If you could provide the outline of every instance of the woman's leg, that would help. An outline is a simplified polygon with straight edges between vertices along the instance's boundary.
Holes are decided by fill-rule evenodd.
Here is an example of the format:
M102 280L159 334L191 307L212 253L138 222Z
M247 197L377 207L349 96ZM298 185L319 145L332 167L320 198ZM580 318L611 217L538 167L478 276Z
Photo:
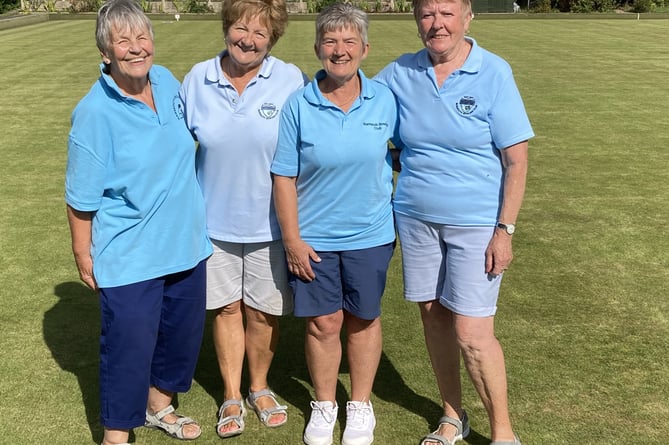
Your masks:
M436 379L444 411L444 415L453 418L460 419L462 414L461 399L460 356L460 350L456 340L453 318L454 314L440 304L438 300L427 302L419 303L426 345ZM449 424L443 424L439 426L438 434L449 439L453 438L456 434L456 428Z
M256 392L269 388L268 375L278 341L279 329L279 321L277 316L268 314L245 305L246 321L246 352L250 376L250 392ZM273 399L264 395L256 399L256 405L259 410L269 409L275 406ZM270 416L268 421L271 425L284 423L287 414L277 413Z
M103 445L127 443L130 429L144 425L146 405L150 382L151 363L160 322L160 308L163 292L163 283L158 280L149 280L143 282L100 290L101 329L100 342L100 389L101 421L104 428Z
M172 403L173 395L178 392L187 392L190 388L198 359L204 330L206 290L206 264L203 260L193 269L169 275L164 278L164 294L160 310L161 318L158 336L153 357L151 371L151 384L148 395L147 410L151 415L161 411ZM183 434L190 439L200 436L200 427L195 422L183 426ZM164 416L161 420L167 423L175 423L178 418L176 414L171 413Z
M242 301L236 301L217 310L213 322L213 338L218 364L224 387L224 400L242 400L242 395L240 390L244 356L245 352L245 335L243 322ZM237 404L226 408L221 417L240 415L240 408ZM227 432L239 428L235 422L230 422L221 427L221 432Z
M509 417L507 391L507 384L504 357L501 346L494 334L494 316L480 318L455 315L455 328L465 365L476 390L489 416L492 441L514 441L514 435Z
M112 429L104 427L104 435L102 445L112 445L123 444L128 443L129 434L129 430Z
M317 401L330 401L336 404L336 389L342 353L340 334L343 322L343 310L331 314L308 318L306 325L305 352L307 364L316 396Z
M347 335L347 357L350 371L351 385L351 400L369 402L371 393L382 351L382 330L380 318L369 320L364 320L354 316L349 313L345 313L345 320Z

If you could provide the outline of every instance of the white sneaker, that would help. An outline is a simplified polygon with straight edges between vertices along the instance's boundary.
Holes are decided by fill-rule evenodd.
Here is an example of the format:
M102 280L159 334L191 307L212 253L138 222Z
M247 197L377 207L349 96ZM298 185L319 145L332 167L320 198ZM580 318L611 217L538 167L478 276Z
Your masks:
M373 433L376 423L373 408L371 402L357 401L348 401L346 407L347 416L346 425L342 440L342 445L368 445L372 444L374 437Z
M328 401L312 401L310 405L312 409L311 415L303 436L303 440L306 445L331 445L333 441L333 433L337 417L338 409L338 405Z

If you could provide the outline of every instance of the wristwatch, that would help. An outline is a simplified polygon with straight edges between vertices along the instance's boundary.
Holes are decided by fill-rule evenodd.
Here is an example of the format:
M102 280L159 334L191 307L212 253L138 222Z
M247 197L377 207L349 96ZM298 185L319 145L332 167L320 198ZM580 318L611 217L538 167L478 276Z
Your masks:
M506 224L499 222L498 222L496 226L498 228L503 230L509 235L513 235L515 231L515 224Z

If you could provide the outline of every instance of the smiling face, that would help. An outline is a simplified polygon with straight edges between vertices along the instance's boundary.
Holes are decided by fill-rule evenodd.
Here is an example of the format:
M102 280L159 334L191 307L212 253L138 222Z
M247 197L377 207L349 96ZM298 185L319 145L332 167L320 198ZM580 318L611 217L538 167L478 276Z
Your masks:
M465 44L464 36L468 30L472 17L471 10L463 4L462 0L427 0L421 4L415 15L421 39L433 60L447 58L457 53L460 47Z
M234 66L241 71L247 72L259 66L267 55L271 46L271 31L256 15L248 18L241 18L231 25L226 34L225 39L229 57Z
M363 60L367 57L369 46L363 39L359 32L351 27L336 30L324 32L317 43L315 49L317 56L321 62L324 69L328 76L339 84L343 84L357 75L357 72Z
M147 81L149 71L153 64L154 46L150 30L113 27L111 37L111 42L106 50L101 51L103 62L109 66L110 74L119 87L127 91L134 86L143 84Z

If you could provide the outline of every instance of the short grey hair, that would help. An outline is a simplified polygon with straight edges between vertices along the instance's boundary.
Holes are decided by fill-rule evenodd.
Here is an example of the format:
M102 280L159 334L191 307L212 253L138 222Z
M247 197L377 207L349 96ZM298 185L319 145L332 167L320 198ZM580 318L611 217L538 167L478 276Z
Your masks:
M358 8L348 3L335 3L328 6L320 12L316 19L316 45L319 45L324 34L328 32L351 28L357 31L361 37L364 45L368 44L368 34L369 20L367 14Z
M139 4L136 0L108 0L98 10L96 26L96 43L99 50L104 53L109 53L112 45L112 37L114 29L125 30L145 30L149 32L151 40L155 39L151 22Z
M433 0L412 0L412 5L414 17L417 22L420 19L419 15L421 11L422 6ZM461 0L461 5L466 16L468 15L472 15L472 0Z

